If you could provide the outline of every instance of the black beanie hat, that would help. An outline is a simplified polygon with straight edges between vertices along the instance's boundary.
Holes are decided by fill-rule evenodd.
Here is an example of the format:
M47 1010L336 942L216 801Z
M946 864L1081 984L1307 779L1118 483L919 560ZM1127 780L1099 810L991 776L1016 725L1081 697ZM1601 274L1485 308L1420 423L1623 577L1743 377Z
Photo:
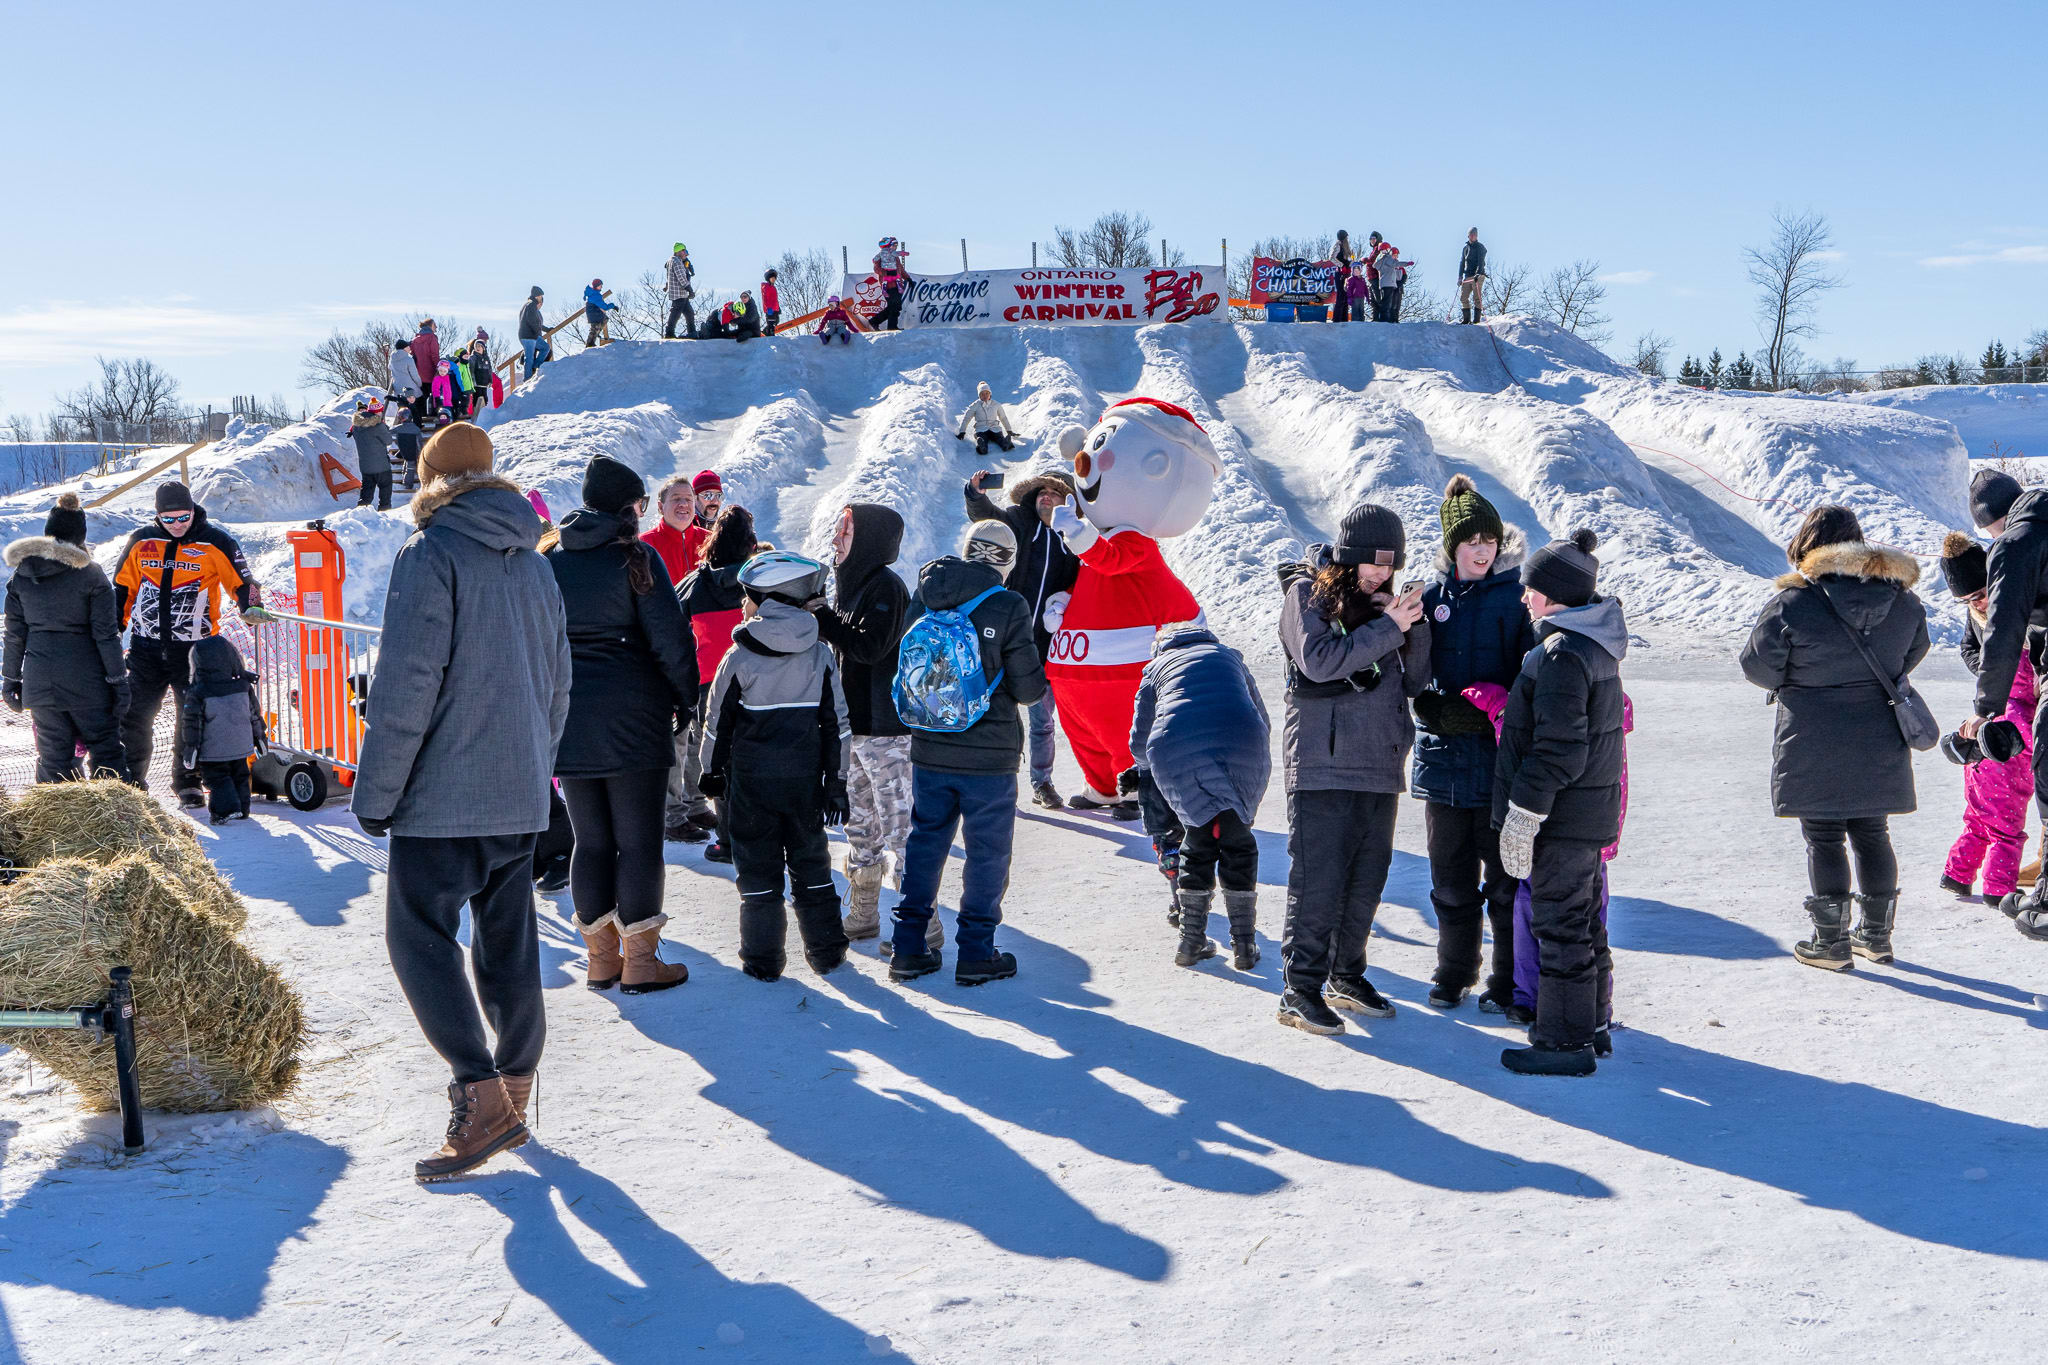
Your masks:
M610 515L619 515L632 505L647 496L647 488L639 474L626 464L606 455L598 455L589 462L582 485L581 496L583 503L598 512Z
M2023 491L2021 484L2010 475L1995 469L1985 469L1977 473L1971 481L1969 495L1973 523L1980 528L2007 516L2013 504Z
M155 509L159 514L169 511L190 511L197 510L193 499L185 484L172 480L159 485L155 492Z
M1988 553L1974 538L1960 532L1952 531L1945 536L1940 559L1941 572L1950 592L1958 599L1966 598L1984 590L1988 583Z
M1405 531L1398 515L1387 508L1366 501L1351 509L1343 518L1335 542L1330 546L1332 562L1342 565L1376 565L1398 570L1405 565Z
M1598 562L1592 553L1598 543L1595 533L1587 529L1573 531L1568 540L1554 541L1532 553L1522 571L1523 583L1564 607L1584 607L1596 594Z
M61 495L45 522L44 536L83 547L87 537L87 522L78 494L68 492Z

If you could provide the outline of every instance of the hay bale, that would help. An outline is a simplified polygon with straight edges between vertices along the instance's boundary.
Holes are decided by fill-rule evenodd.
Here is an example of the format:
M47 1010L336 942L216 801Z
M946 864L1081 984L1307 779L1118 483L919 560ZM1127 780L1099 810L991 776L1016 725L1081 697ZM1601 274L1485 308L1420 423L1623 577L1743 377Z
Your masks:
M145 855L183 884L185 894L198 908L220 920L238 934L246 925L249 913L243 901L202 850L192 825L161 807L149 794L125 783L104 779L32 785L0 806L0 854L27 868L57 859L80 858L106 865L132 853Z
M74 857L47 862L24 874L0 896L0 1003L17 1008L58 1009L91 1003L106 996L112 966L133 967L139 1082L144 1106L176 1112L210 1112L261 1106L282 1097L295 1082L305 1034L303 1006L285 978L242 945L218 917L195 906L178 880L143 857L132 854L104 866ZM0 1043L16 1046L70 1083L90 1109L109 1110L119 1107L112 1045L78 1032L0 1029Z

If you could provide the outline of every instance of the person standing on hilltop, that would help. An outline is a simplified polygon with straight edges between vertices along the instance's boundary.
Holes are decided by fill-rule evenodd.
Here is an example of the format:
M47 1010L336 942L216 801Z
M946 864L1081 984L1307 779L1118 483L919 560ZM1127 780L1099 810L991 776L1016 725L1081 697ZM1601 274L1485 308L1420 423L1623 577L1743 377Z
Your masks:
M156 520L131 534L114 577L116 613L131 637L127 662L133 697L123 721L122 736L131 779L137 786L147 786L157 715L167 690L175 694L175 714L183 715L193 644L218 632L222 593L231 594L245 621L254 624L266 618L256 601L256 584L236 538L211 524L184 484L169 480L155 489ZM182 764L183 736L173 733L173 785L181 805L193 809L205 804L199 772Z
M670 304L662 339L676 339L676 324L679 318L685 323L684 339L694 339L698 329L691 304L694 295L694 269L685 243L678 242L673 245L671 257L666 265L664 290Z
M544 292L541 286L534 285L519 315L517 338L521 347L523 359L523 378L530 380L549 357L549 349L543 316Z
M1458 279L1458 294L1461 311L1461 322L1469 324L1481 322L1483 307L1483 288L1486 275L1486 248L1479 240L1478 229L1471 228L1460 255Z
M880 238L878 251L872 259L873 272L884 292L884 307L870 322L873 331L900 330L901 311L911 280L907 270L907 253L894 236Z
M1330 258L1336 265L1330 320L1339 323L1349 321L1349 297L1346 287L1356 257L1349 240L1347 230L1339 229L1336 234L1336 241Z

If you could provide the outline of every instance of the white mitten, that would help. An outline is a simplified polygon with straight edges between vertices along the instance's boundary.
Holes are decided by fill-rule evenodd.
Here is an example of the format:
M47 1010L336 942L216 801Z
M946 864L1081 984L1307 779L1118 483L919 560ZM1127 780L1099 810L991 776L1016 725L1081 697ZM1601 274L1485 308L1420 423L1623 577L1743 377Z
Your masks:
M1064 591L1051 594L1045 601L1042 613L1042 620L1045 627L1049 632L1056 633L1061 629L1065 611L1071 598L1071 593Z
M1545 817L1511 804L1499 835L1501 869L1517 880L1527 879L1531 874L1534 840Z
M1083 554L1099 540L1099 532L1081 516L1077 497L1070 495L1067 501L1053 510L1050 519L1051 528L1062 537L1070 551L1077 555Z

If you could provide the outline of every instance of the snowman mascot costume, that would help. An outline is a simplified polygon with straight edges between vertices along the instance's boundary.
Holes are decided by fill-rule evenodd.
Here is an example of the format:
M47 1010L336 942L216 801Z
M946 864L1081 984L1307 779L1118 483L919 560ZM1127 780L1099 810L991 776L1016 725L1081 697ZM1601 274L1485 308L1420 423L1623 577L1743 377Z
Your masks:
M1073 464L1077 493L1052 513L1051 525L1082 563L1073 591L1047 600L1044 623L1052 634L1046 668L1062 728L1083 772L1087 789L1068 804L1136 819L1135 803L1118 801L1117 777L1133 764L1129 743L1136 693L1159 625L1202 619L1195 597L1166 564L1158 539L1186 534L1203 516L1223 466L1210 439L1188 410L1142 396L1114 404L1091 430L1072 426L1060 436L1060 451Z

